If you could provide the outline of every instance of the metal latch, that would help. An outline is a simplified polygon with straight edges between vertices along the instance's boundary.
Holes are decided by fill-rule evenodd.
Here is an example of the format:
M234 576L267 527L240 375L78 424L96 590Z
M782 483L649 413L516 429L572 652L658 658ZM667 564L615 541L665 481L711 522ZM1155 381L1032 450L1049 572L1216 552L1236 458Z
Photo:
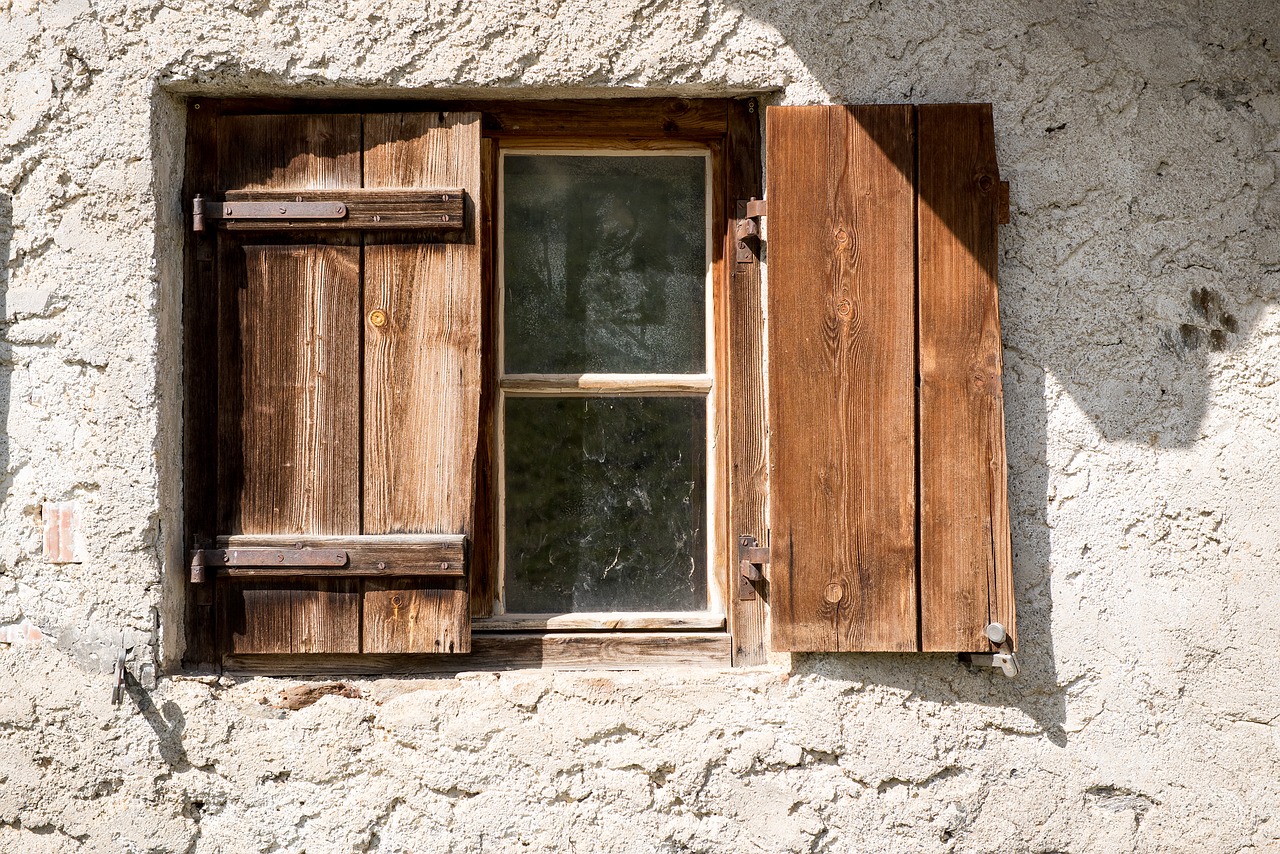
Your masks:
M738 200L736 204L735 223L736 262L751 262L757 259L759 243L762 235L759 219L768 215L766 200L753 198L748 200Z
M992 653L972 653L960 654L961 661L972 666L983 667L999 667L1005 676L1011 678L1018 676L1020 672L1019 664L1011 644L1007 631L1001 623L991 623L985 627L984 632L990 642L1001 651Z
M756 538L751 535L740 535L738 552L740 573L739 580L739 599L747 600L756 598L755 584L766 578L762 567L770 562L769 547L760 547Z
M190 582L203 583L207 576L206 567L249 568L263 569L299 567L342 567L348 563L349 555L345 549L241 547L237 548L215 549L196 548L191 554L190 567Z

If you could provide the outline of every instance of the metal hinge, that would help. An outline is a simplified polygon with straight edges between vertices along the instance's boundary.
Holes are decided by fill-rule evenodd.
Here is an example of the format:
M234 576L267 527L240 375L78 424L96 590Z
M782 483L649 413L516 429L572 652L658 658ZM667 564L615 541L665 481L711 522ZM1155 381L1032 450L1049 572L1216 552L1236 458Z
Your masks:
M766 200L753 198L746 200L738 200L736 204L735 223L736 262L752 262L758 259L758 253L761 237L760 219L768 215Z
M330 201L265 201L207 202L202 195L195 195L192 206L192 227L195 232L205 232L207 220L338 220L347 216L348 210L346 203Z
M392 190L351 188L338 190L272 191L253 191L253 197L216 201L197 194L193 199L191 212L193 232L204 232L216 226L234 231L327 230L383 231L388 230L456 230L465 227L466 200L463 189L430 189Z
M985 627L984 632L989 641L1000 651L989 653L965 653L960 656L961 661L971 666L1000 668L1004 675L1010 678L1018 676L1021 670L1016 655L1013 651L1011 640L1003 624L993 622Z
M763 567L770 562L769 547L760 547L755 537L750 535L740 535L739 540L739 599L746 600L757 598L755 585L766 579Z
M344 567L349 561L347 550L335 549L302 548L286 549L259 547L240 547L238 548L212 549L198 548L192 551L189 567L191 583L203 583L207 576L206 567L281 569L304 567Z

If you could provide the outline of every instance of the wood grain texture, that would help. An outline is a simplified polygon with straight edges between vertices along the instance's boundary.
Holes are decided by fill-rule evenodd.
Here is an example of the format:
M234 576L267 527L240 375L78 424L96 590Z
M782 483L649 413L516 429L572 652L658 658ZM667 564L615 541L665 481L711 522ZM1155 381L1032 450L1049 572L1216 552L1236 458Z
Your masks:
M587 137L636 137L698 139L709 139L723 136L726 129L726 102L722 100L680 99L611 99L599 101L574 100L560 101L517 101L478 103L459 108L479 110L484 113L486 135L501 137L534 133L540 136Z
M222 117L218 123L218 156L221 190L314 190L360 188L360 117L355 115L241 115Z
M471 641L469 594L464 580L428 583L420 579L369 579L364 582L364 619L362 639L364 653L434 653L453 654L470 652Z
M193 99L202 113L227 116L245 114L287 114L301 111L338 114L361 112L371 115L386 112L469 111L483 114L484 136L503 137L509 134L543 133L555 136L615 136L645 138L718 138L725 134L727 99L633 98L531 100L418 100L290 98L203 98Z
M359 522L358 468L359 464L358 361L359 245L351 237L319 240L260 236L252 242L219 233L218 384L218 530L223 533L357 533ZM336 116L245 116L221 118L218 123L219 190L311 190L360 187L360 117ZM345 652L359 650L359 582L335 580L280 582L218 585L222 651Z
M481 390L476 472L476 505L469 576L472 617L492 616L497 598L498 501L495 468L496 442L498 296L497 291L497 242L496 192L499 163L497 142L491 139L481 139L481 167L480 224L482 245L490 247L482 256L482 277Z
M461 243L365 243L365 311L385 311L386 323L380 327L364 320L364 532L472 533L475 464L480 408L481 248L474 204L480 197L480 118L474 113L368 115L365 124L365 186L396 188L449 186L463 188L469 196L468 229Z
M419 655L237 655L225 659L225 671L232 674L310 675L321 676L334 675L444 673L491 670L499 671L532 668L561 669L632 670L654 668L689 667L730 668L731 646L727 633L687 633L657 634L601 633L583 634L474 634L471 654L449 656Z
M915 550L914 267L911 107L906 106L770 108L767 116L769 276L770 478L772 493L772 635L774 649L800 651L914 650L916 646Z
M335 653L358 652L360 648L359 582L351 579L337 579L288 581L274 579L267 581L250 580L225 582L218 585L224 653L231 655L257 653Z
M922 644L925 651L990 651L982 630L991 621L1001 622L1015 638L1002 386L1002 360L997 285L1000 180L996 161L991 106L974 104L919 106L919 191L920 553Z
M228 483L222 495L233 502L229 530L235 533L353 534L359 531L359 311L359 248L354 242L319 244L243 245L243 288L238 289L239 424L226 425L240 453L238 488ZM233 361L224 373L236 371Z
M771 595L766 580L755 584L756 598L740 599L736 549L739 535L752 535L761 543L768 543L768 476L766 452L767 414L765 400L763 303L760 260L738 263L733 228L737 200L763 197L759 107L753 99L732 102L728 111L728 133L725 146L726 178L724 189L729 216L721 253L729 290L727 336L728 341L726 410L730 464L727 471L729 491L728 563L731 572L728 587L730 628L733 636L735 667L766 663L768 650L767 604Z

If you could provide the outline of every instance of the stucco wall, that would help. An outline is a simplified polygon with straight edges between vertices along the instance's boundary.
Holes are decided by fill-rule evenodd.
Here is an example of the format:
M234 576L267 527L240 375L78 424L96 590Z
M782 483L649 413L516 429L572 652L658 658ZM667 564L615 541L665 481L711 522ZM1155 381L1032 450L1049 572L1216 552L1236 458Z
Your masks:
M977 0L968 3L686 2L291 3L131 0L0 0L0 413L6 426L0 454L0 808L0 851L852 851L1280 851L1280 581L1275 556L1280 540L1280 313L1280 28L1272 2ZM1001 275L1011 487L1023 676L1016 680L963 670L949 656L814 656L751 672L525 673L360 682L368 699L329 698L295 713L261 703L288 682L154 678L155 667L178 652L171 579L162 576L177 524L177 330L182 96L187 93L432 92L495 95L766 92L770 103L992 100L1003 175L1012 181L1013 223L1002 228ZM79 502L86 559L53 565L42 556L41 504ZM143 689L110 706L110 652L123 638Z

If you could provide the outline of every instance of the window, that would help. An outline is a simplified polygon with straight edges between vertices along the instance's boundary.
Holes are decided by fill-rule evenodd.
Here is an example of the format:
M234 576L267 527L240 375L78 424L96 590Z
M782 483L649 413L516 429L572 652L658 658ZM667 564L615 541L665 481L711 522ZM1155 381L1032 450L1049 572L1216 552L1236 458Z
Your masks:
M712 572L716 496L714 462L715 394L710 155L706 148L545 149L504 146L499 163L499 253L500 293L498 442L500 595L497 610L507 625L593 626L634 624L625 614L645 611L644 625L690 624L700 612L707 627L723 625L723 598Z
M187 663L261 672L376 672L485 667L759 663L771 647L805 651L938 650L988 652L987 622L1013 629L995 268L1000 191L988 105L776 108L768 120L770 274L767 336L759 243L750 218L762 193L760 118L751 99L412 103L199 101L189 109L186 194L193 206L184 299L185 535L191 557Z

